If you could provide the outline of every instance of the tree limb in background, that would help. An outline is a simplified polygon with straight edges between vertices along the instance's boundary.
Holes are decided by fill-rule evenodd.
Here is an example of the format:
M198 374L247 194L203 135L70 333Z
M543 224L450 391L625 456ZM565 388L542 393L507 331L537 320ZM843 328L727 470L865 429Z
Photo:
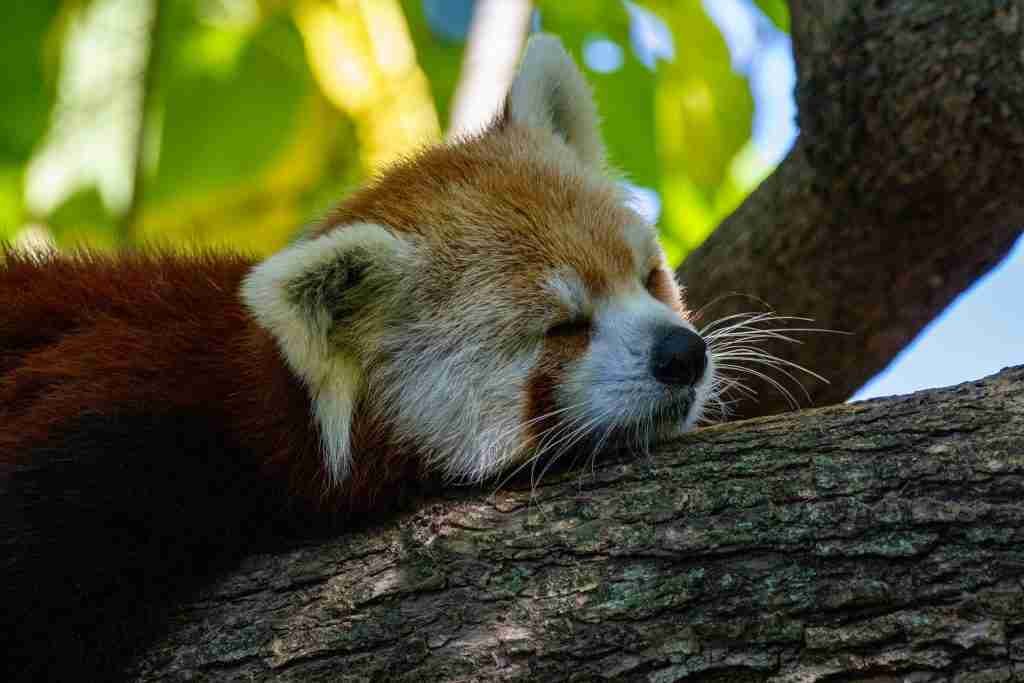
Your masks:
M153 100L157 85L157 74L160 56L162 23L162 1L153 0L150 10L151 15L146 32L148 45L142 72L140 77L141 83L133 153L131 187L128 207L119 222L118 235L121 244L132 244L137 236L136 229L145 189L146 164L148 160L147 135L151 134L150 126L154 113Z
M449 125L449 136L463 135L479 131L491 121L500 108L510 85L529 29L532 6L531 0L478 0L475 4L458 83L454 92Z
M744 311L761 310L761 300L781 314L809 316L821 327L853 333L802 335L803 345L774 344L769 351L825 375L832 383L804 382L814 406L842 401L880 370L960 293L1002 259L1019 235L1024 216L1024 0L952 3L935 0L907 3L848 0L790 0L792 35L798 74L797 98L801 136L788 158L677 270L691 306L704 309L705 321ZM755 383L760 399L736 404L737 418L774 413L788 408L784 397L764 383Z
M250 680L546 680L591 679L783 681L866 680L1008 680L1024 666L1024 366L957 387L717 427L692 434L652 455L549 477L531 492L529 481L494 494L463 492L371 529L279 555L260 555L171 614L168 634L138 662L133 677L144 680L207 678Z

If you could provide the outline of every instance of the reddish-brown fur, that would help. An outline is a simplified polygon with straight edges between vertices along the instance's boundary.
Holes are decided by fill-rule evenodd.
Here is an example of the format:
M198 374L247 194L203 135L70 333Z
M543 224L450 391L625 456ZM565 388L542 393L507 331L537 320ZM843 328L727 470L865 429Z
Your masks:
M0 620L1 679L18 680L71 676L112 677L145 632L120 619L153 620L175 585L193 582L259 544L255 530L265 527L270 538L329 529L331 521L389 505L401 488L415 484L415 463L386 445L388 434L381 426L361 423L353 437L360 454L345 485L330 490L325 483L319 434L308 393L283 362L274 338L255 323L238 298L239 284L254 262L238 255L146 253L113 257L87 253L38 259L0 251L0 455L0 592L5 612ZM153 443L151 455L144 439L155 419L159 438L186 444Z
M322 473L319 433L312 414L309 395L283 362L275 341L255 322L239 300L237 289L254 262L238 255L147 253L116 257L85 253L40 260L9 254L0 270L0 295L7 309L0 324L0 468L10 467L69 420L85 413L189 409L201 410L222 427L228 441L250 455L270 480L276 480L296 506L333 512L361 512L373 506L382 491L408 467L399 457L376 463L370 457L357 459L352 477L340 490L329 492ZM356 437L370 454L383 446L384 432L364 425Z
M571 174L552 160L539 159L534 149L552 142L514 124L499 120L488 133L455 146L438 147L390 169L386 176L355 194L331 214L317 231L322 233L334 227L358 221L374 222L428 240L438 258L455 260L480 251L478 244L486 244L491 257L500 255L519 265L515 272L503 273L502 290L510 297L534 298L541 273L554 262L575 270L595 297L607 294L618 282L635 279L632 253L622 237L622 228L639 219L622 205L611 183L589 184L579 173Z
M137 410L152 406L175 408L196 406L212 414L231 436L260 454L268 467L276 468L298 456L301 461L315 443L305 395L285 370L268 335L256 327L237 299L238 284L251 263L239 257L203 255L188 257L149 254L118 258L84 254L69 258L49 258L41 262L10 255L0 274L0 293L9 308L0 323L0 342L3 346L0 382L0 414L5 424L0 436L0 457L5 464L15 461L34 444L42 443L67 420L86 412Z
M589 341L590 331L582 327L567 334L546 338L539 362L533 370L529 379L528 401L523 416L524 424L529 424L530 436L536 446L542 448L559 436L565 436L558 428L560 420L555 417L542 418L550 414L557 408L555 392L557 387L564 382L567 364L581 356L586 351Z

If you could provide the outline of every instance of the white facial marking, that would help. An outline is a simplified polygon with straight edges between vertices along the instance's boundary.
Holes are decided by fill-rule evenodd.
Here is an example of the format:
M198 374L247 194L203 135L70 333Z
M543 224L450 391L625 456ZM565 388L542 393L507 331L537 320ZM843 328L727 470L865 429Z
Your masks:
M452 481L478 482L494 474L518 454L525 439L522 426L522 398L530 373L536 362L535 353L512 358L503 358L487 345L471 337L463 339L453 353L438 352L439 344L406 344L399 338L390 341L407 361L400 364L393 362L381 366L379 379L383 393L375 398L386 407L401 440L421 449L427 456L426 465ZM412 328L404 333L415 340L428 340L431 331L424 329L422 335Z
M717 371L713 356L708 348L706 355L706 368L702 378L694 388L694 398L693 407L690 411L683 425L683 431L688 431L694 427L697 422L703 415Z
M562 306L572 315L584 316L590 314L591 308L590 298L586 287L579 276L575 271L562 269L550 275L544 284L544 289L554 295Z
M584 355L571 367L563 386L559 387L558 402L564 406L579 406L574 417L586 421L593 421L598 432L615 423L621 426L643 423L657 413L658 409L674 403L687 404L689 396L672 396L671 391L688 391L688 388L670 389L655 379L650 370L653 344L657 331L667 326L681 326L695 332L693 325L674 310L638 287L598 305L589 347ZM710 387L713 370L709 364L709 369L694 388L694 398L686 413L674 427L677 432L690 428L699 417Z
M325 466L331 485L337 485L347 478L351 470L351 427L355 401L362 386L363 373L354 360L341 356L335 360L333 369L326 374L326 379L319 387L314 397L315 413L321 428L321 440L324 451Z
M623 229L623 233L633 255L635 271L645 275L652 261L658 252L655 229L650 225L641 221L635 223L627 224Z

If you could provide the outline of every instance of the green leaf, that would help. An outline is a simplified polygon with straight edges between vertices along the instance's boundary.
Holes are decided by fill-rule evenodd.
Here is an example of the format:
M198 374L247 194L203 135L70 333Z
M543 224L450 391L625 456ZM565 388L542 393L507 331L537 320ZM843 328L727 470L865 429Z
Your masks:
M10 240L21 225L22 211L23 167L15 164L0 164L0 241Z
M10 239L23 221L24 166L41 141L48 127L55 97L56 51L48 49L60 7L60 0L33 0L29 2L8 3L0 27L0 62L6 66L0 70L0 90L3 100L3 112L0 118L0 239Z
M58 0L30 0L32 1L7 3L0 27L0 62L6 66L0 70L0 92L4 98L3 114L0 118L0 162L23 162L27 160L39 142L47 127L55 95L55 69L52 63L48 64L46 44L61 5Z
M785 32L789 32L790 17L786 0L756 0L756 4L765 15L774 23L776 27Z
M298 124L303 100L312 94L313 86L300 35L286 14L277 13L262 23L251 35L204 25L192 13L194 3L181 1L169 2L159 45L165 54L160 61L157 82L163 107L157 173L146 192L147 203L220 189L255 177L270 164L292 138Z
M588 71L587 76L594 89L595 96L602 119L609 160L613 167L622 171L630 182L653 188L657 188L659 175L658 171L654 105L655 75L633 56L627 52L621 69L611 74L598 74ZM628 51L628 43L622 46Z
M733 70L728 49L719 31L707 15L700 0L654 0L646 4L666 22L675 38L676 56L673 61L660 63L656 96L658 147L665 211L662 231L672 234L675 241L692 248L703 240L721 217L715 209L718 204L717 196L728 183L733 162L751 136L754 105L747 78Z
M650 3L666 21L676 39L676 59L660 66L657 97L658 125L663 167L671 171L684 170L710 200L726 176L733 159L751 136L754 105L747 78L733 70L730 55L721 34L705 12L699 0Z

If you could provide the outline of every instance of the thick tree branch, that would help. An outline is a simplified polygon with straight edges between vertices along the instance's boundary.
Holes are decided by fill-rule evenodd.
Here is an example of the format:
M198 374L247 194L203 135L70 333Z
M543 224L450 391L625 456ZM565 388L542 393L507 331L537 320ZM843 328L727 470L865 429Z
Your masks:
M139 663L134 675L141 680L228 678L235 680L556 680L619 677L631 680L841 681L997 681L1024 674L1024 376L1023 367L959 387L709 428L672 444L647 459L614 462L549 478L531 494L528 483L492 496L466 490L376 528L282 554L258 556L172 614L169 633Z
M964 289L999 261L1017 239L1024 218L1024 0L981 0L960 3L926 0L880 2L876 0L791 0L793 46L798 66L797 97L802 134L788 159L677 271L694 308L707 304L706 319L757 309L759 299L781 313L810 316L822 327L851 332L852 336L808 335L801 346L781 345L771 351L829 377L831 384L805 382L815 406L842 401L882 368ZM738 417L775 413L786 408L783 398L762 384L759 401L738 404ZM754 297L720 297L734 291Z

